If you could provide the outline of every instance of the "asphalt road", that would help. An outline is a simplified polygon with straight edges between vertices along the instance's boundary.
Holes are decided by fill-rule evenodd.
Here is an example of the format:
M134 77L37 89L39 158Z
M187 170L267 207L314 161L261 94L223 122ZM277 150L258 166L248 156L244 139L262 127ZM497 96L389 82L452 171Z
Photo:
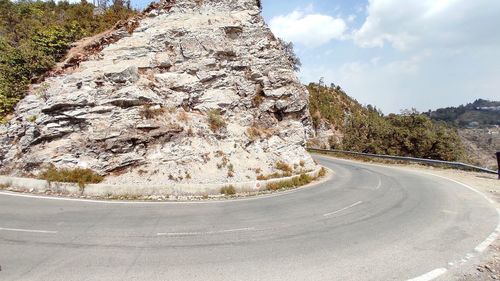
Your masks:
M361 164L317 156L320 163L336 172L333 178L321 184L274 196L232 201L197 203L155 203L121 204L43 199L0 194L0 280L122 280L382 280L428 280L441 270L448 269L468 259L469 255L480 255L475 249L495 230L499 219L496 209L481 195L452 181L430 175L398 169Z

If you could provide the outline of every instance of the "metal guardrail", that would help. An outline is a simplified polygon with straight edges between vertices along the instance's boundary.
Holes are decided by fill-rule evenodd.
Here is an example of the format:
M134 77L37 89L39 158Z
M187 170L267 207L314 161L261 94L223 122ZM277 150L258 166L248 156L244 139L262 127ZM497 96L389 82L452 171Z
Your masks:
M499 172L481 167L480 167L459 162L454 162L428 159L409 157L395 156L374 154L368 153L362 153L349 151L337 150L318 149L312 148L307 148L308 151L315 152L332 153L343 154L368 157L385 159L410 162L421 163L431 165L442 165L452 167L457 169L477 171L486 173L495 174L500 174L500 169Z

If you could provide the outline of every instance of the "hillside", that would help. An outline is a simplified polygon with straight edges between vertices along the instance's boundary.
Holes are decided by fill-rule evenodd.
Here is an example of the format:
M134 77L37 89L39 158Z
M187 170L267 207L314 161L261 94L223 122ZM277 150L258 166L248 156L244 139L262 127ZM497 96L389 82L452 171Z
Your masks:
M456 107L441 108L434 111L431 111L424 113L432 119L438 121L444 121L462 128L482 128L494 126L500 126L500 101L492 101L480 99L470 103Z
M298 173L315 169L316 165L303 146L313 129L308 107L307 91L297 78L294 67L283 45L272 33L263 20L258 0L218 1L164 0L159 4L109 31L93 38L80 54L75 54L74 65L53 73L42 82L34 85L26 97L20 101L9 123L0 126L0 169L2 173L12 175L40 175L54 167L58 169L86 168L106 178L104 182L109 184L134 183L142 184L213 183L239 182Z
M434 122L426 116L415 112L410 112L400 115L392 114L385 116L373 106L363 106L351 98L339 87L333 85L329 87L316 84L311 84L307 87L310 92L310 110L317 136L309 141L310 147L329 148L334 148L360 152L382 154L406 156L454 161L464 159L463 146L456 130L441 122Z
M434 111L429 111L424 114L437 121L443 121L457 127L461 139L464 144L466 151L466 161L478 165L495 169L497 168L495 152L500 150L500 101L491 101L482 99L478 99L472 103L455 107L440 108Z
M495 170L497 169L497 162L495 153L500 150L500 128L496 127L490 128L459 128L458 131L465 148L468 162Z
M345 93L340 86L330 85L330 87L314 83L310 83L307 87L309 94L309 107L313 122L313 125L316 132L316 137L310 140L310 146L319 147L337 147L343 138L346 125L349 119L353 114L358 115L365 115L369 112L364 107Z
M60 61L64 59L66 53L72 46L74 42L82 38L100 33L133 16L137 12L130 8L130 2L118 0L108 1L101 1L100 3L111 3L106 7L100 7L100 13L94 13L96 7L86 1L71 4L63 1L20 1L2 0L0 4L0 123L6 122L5 117L13 111L15 106L28 92L31 83L39 81Z

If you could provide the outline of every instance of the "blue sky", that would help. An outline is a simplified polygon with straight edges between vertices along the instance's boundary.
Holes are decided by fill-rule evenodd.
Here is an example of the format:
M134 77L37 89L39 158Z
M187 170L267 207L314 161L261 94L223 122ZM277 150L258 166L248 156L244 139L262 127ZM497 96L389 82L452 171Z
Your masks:
M338 0L262 0L264 16L268 24L276 35L295 44L296 52L304 64L299 75L304 84L324 77L326 83L337 83L350 95L363 104L372 104L386 112L398 112L402 109L414 107L421 111L439 107L463 104L481 98L500 100L500 21L500 0ZM134 2L140 8L145 2Z

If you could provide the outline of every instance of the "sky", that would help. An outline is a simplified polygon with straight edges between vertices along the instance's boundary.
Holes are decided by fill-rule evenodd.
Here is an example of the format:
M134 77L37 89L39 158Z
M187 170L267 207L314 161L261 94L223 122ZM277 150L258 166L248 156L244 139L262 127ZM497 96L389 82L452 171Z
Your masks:
M420 111L464 104L479 98L500 100L500 0L285 0L262 0L264 18L271 29L277 36L294 43L296 52L303 64L299 76L304 83L317 82L322 76L326 84L333 83L340 86L350 95L364 105L372 104L386 113L398 113L403 109L415 108ZM141 8L147 4L147 0L137 0L132 3Z

